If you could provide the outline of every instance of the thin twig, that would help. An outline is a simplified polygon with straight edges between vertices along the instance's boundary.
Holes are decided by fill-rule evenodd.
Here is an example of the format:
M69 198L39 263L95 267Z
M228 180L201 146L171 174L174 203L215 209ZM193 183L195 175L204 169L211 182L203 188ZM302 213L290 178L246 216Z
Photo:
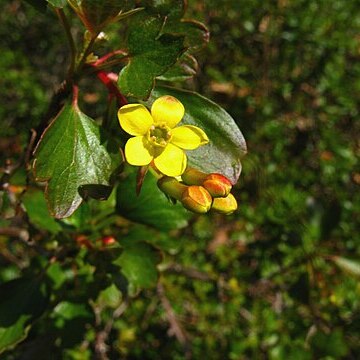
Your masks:
M198 280L205 281L216 281L216 279L212 277L208 274L200 271L194 268L184 267L179 264L173 263L167 265L161 269L162 271L167 272L179 274L191 278Z
M95 61L96 62L91 63L92 66L98 67L100 65L104 65L102 64L107 63L108 59L117 55L123 55L123 57L121 57L121 61L122 60L128 56L128 54L125 50L119 49L108 53Z
M184 348L185 354L186 359L192 359L191 345L187 338L187 336L185 332L181 326L178 320L169 300L166 296L165 291L163 284L159 281L157 285L157 292L160 299L162 305L165 311L166 316L170 326L169 335L174 335L176 338Z
M70 25L63 9L59 8L55 8L55 11L65 31L68 41L70 49L71 55L71 60L69 68L68 77L71 78L74 72L77 51L74 39L71 32Z
M110 94L113 94L117 99L120 106L126 105L128 102L127 100L121 92L109 74L101 70L100 70L98 71L97 72L97 76L102 83L106 86Z
M21 239L23 241L27 242L29 239L29 234L27 230L22 228L12 227L2 227L4 228L0 228L0 235L4 235Z
M95 352L98 360L108 360L107 352L109 347L106 343L114 324L115 320L119 318L123 314L127 308L129 304L129 299L126 297L122 302L114 311L112 316L106 323L103 329L96 334L95 347ZM94 306L94 310L96 322L96 326L100 326L101 322L101 318L100 314L102 309Z

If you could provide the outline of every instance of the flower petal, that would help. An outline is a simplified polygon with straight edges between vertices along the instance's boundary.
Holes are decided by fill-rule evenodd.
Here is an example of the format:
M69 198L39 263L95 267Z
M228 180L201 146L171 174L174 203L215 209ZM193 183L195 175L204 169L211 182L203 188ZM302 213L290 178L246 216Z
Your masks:
M169 143L165 148L163 152L157 157L154 160L155 165L159 171L165 175L174 177L182 174L186 170L187 160L186 155L184 151L176 146Z
M125 131L131 135L137 136L145 134L153 123L154 122L149 111L146 108L146 107L140 104L128 104L121 107L118 112L118 116L120 124L124 131Z
M202 145L207 144L209 140L206 134L203 130L198 127L189 125L184 125L171 130L172 136L171 143L183 149L191 150L197 148Z
M147 165L153 160L152 150L148 143L147 139L143 136L136 136L138 137L133 137L128 140L125 146L125 156L128 163L132 165L141 166Z
M184 107L181 102L174 97L169 95L165 95L155 100L151 108L151 113L155 123L164 123L171 128L175 127L181 120L184 115L185 111Z

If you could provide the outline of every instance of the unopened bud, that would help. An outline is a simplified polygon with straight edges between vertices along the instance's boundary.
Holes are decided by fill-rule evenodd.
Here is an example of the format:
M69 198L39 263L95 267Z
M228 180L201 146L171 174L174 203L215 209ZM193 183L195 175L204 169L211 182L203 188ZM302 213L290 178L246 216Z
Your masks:
M91 243L86 235L80 234L82 235L78 235L75 240L76 240L77 244L81 247L86 247L88 249L92 249L93 247L92 243Z
M213 200L211 196L207 190L201 186L192 185L187 187L182 196L181 202L185 208L193 212L198 213L207 213L210 209L212 204L212 200Z
M102 245L104 246L108 246L112 245L116 243L116 239L112 236L105 236L101 238Z
M181 176L185 184L190 185L202 185L208 175L209 174L200 171L194 168L187 168L183 174Z
M238 207L237 202L234 196L230 193L227 197L223 197L215 198L213 202L212 207L211 209L215 211L223 214L228 215L234 212L237 208Z
M221 174L216 173L212 173L207 176L203 183L203 187L206 188L211 195L216 198L219 197L227 197L231 191L232 185L229 179L223 175Z
M181 201L182 197L183 194L187 187L179 182L179 181L172 177L165 176L158 180L157 184L160 190L169 196L177 200Z
M229 179L223 175L219 173L213 173L209 174L205 173L193 168L188 168L182 176L182 180L189 185L195 185L202 186L209 192L211 196L216 197L225 197L231 192L232 185Z

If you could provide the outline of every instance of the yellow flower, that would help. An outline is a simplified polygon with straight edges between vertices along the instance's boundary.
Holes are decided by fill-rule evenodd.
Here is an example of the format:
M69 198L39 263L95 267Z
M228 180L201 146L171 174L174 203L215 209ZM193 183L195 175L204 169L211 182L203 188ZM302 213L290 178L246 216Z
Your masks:
M128 163L132 165L141 166L149 165L154 160L154 164L159 171L165 175L174 177L180 175L185 171L187 164L187 158L184 150L192 150L209 142L208 138L204 131L195 126L187 125L176 127L184 115L185 109L181 102L172 96L166 95L155 100L151 108L151 113L142 104L130 104L123 106L119 109L118 116L121 127L128 133L134 136L128 140L125 146L125 156Z

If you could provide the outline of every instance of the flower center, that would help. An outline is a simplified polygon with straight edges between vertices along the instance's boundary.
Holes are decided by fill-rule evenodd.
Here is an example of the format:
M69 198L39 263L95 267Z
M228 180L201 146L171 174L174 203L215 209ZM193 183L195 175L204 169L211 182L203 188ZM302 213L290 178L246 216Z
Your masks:
M163 124L157 124L151 126L148 132L148 139L152 144L156 146L165 147L168 143L170 140L172 136L170 129L167 125Z

